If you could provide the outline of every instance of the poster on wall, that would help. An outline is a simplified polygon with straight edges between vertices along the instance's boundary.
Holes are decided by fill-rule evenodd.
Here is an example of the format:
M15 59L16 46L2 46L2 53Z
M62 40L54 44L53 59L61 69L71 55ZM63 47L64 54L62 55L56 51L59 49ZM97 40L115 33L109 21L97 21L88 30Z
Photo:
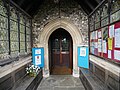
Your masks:
M98 52L102 52L102 39L98 39Z
M109 28L109 38L115 37L114 36L114 25L111 25Z
M102 57L107 60L110 60L116 63L116 62L120 63L120 20L119 22L115 23L117 22L113 23L110 23L109 26L106 26L97 30L97 37L96 35L96 31L93 31L90 33L94 32L93 36L91 37L95 39L91 40L92 45L93 44L91 48L90 46L90 49L93 55L100 57Z
M102 51L103 49L103 53L107 53L107 44L105 40L103 40L103 44L102 47L103 45Z
M108 58L111 59L111 50L108 50Z
M95 42L94 45L95 48L98 48L98 42Z
M37 66L42 67L44 67L44 48L42 47L38 48L32 48L32 63Z
M94 47L94 42L91 42L91 49L90 49L92 54L94 54L95 46Z
M36 49L35 52L35 54L41 54L41 49Z
M114 50L114 59L119 60L120 62L120 51L116 50Z
M36 57L35 55L35 65L40 65L41 63L41 55L37 55Z
M89 66L89 51L88 46L79 46L77 49L78 56L77 54L78 58L78 67L87 68L88 70Z
M102 36L102 35L101 31L98 31L98 38L101 38Z
M115 30L115 43L114 41L115 45L115 48L120 48L120 28L116 29Z
M85 58L86 54L86 48L81 48L80 51L80 56L84 56Z
M108 38L108 49L111 50L113 49L113 38Z
M95 33L95 39L98 39L98 35L96 30Z

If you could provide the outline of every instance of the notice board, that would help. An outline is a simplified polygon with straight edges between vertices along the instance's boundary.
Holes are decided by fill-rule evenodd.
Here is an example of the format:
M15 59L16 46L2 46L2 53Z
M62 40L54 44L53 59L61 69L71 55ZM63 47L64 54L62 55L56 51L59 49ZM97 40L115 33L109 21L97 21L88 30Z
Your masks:
M40 67L44 67L44 48L42 47L38 48L32 48L32 58L33 64Z
M89 66L89 51L88 46L79 46L78 49L78 67L80 67L87 68L88 70Z
M112 24L108 26L106 26L98 30L94 31L93 30L90 34L90 53L92 54L103 58L114 62L120 63L120 22L119 22Z

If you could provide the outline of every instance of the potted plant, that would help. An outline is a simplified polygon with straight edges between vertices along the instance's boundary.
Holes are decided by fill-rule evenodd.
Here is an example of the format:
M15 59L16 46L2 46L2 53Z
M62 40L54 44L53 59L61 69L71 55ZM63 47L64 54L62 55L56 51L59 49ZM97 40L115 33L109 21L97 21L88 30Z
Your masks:
M34 65L34 64L30 64L32 65L29 65L26 69L27 74L33 77L34 77L39 73L40 67Z

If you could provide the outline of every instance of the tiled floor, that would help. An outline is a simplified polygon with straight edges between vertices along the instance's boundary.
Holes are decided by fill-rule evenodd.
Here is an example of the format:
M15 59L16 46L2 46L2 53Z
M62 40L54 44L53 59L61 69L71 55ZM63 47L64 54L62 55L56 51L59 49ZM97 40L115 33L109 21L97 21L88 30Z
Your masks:
M51 75L51 76L47 78L43 78L43 79L38 87L38 89L36 90L85 90L84 87L79 78L76 78L71 75Z

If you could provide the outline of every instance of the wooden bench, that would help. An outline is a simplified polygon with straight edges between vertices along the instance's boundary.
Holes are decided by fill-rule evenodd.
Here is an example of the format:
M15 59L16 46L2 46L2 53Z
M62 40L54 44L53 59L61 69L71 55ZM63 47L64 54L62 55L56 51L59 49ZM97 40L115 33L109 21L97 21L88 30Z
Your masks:
M42 69L39 73L29 85L25 90L36 90L41 81L43 77L42 73Z
M16 90L36 90L41 81L43 77L42 74L42 70L40 70L40 71L36 77L27 76L23 78L21 83L14 89Z
M0 60L0 65L1 67L6 65L15 61L18 61L19 59L19 57L16 57L12 58Z
M104 83L95 76L92 72L87 69L80 68L80 78L82 82L86 89L87 90L109 90Z

